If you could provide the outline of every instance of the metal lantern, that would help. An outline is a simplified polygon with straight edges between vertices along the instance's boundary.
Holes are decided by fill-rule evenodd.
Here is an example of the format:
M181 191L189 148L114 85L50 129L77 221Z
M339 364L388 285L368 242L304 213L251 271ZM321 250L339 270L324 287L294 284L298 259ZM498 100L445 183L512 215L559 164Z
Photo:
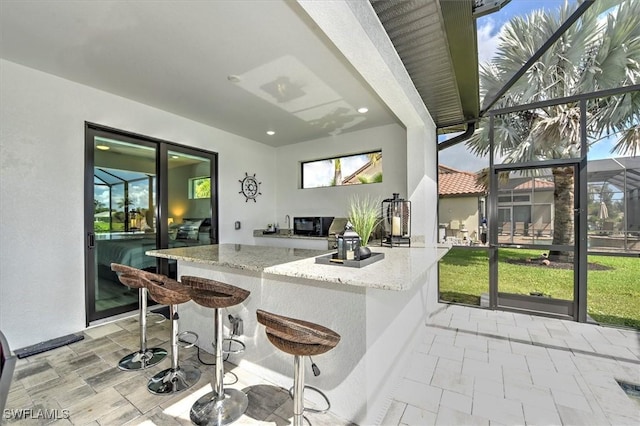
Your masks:
M384 227L384 234L381 243L384 246L394 246L405 245L410 246L411 228L410 220L411 202L400 198L398 193L394 193L392 198L383 200L382 203L382 215Z
M337 255L338 259L345 260L360 260L360 236L354 231L351 222L346 223L345 230L337 235L337 244L338 248Z

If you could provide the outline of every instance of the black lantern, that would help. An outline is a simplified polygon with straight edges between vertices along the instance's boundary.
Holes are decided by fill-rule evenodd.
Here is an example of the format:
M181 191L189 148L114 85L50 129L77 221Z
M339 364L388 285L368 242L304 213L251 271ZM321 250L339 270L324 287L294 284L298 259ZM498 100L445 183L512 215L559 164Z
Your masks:
M345 260L360 260L360 236L354 231L351 222L346 223L345 230L337 235L337 244L338 248L337 255L338 259Z
M394 193L392 198L383 200L382 205L382 215L384 227L384 234L381 243L384 246L396 246L405 245L410 246L411 229L410 218L411 202L400 198L398 193Z

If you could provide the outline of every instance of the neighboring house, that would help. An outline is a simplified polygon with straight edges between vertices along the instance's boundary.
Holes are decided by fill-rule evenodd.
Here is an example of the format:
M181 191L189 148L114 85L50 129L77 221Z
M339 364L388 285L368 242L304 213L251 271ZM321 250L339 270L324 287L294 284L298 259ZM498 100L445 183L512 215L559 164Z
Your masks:
M541 178L511 178L507 184L501 184L498 199L498 226L499 240L509 239L515 235L535 235L539 237L551 237L553 218L553 181ZM439 164L439 218L440 228L445 230L445 237L467 238L473 241L481 239L482 229L482 218L486 217L486 204L487 190L476 181L476 173L459 170Z
M554 190L554 184L552 180L544 178L510 178L509 182L500 186L498 197L498 220L499 240L504 240L504 237L521 236L552 237Z
M640 159L636 157L620 157L613 159L589 160L587 167L587 178L591 189L587 207L591 229L605 235L628 232L628 236L636 237L640 221L640 179L637 171L640 167ZM531 238L540 239L551 239L553 235L554 211L554 185L552 176L538 177L515 177L511 176L508 182L499 184L497 221L499 242L512 242ZM458 170L439 164L439 218L440 228L445 230L445 236L462 238L467 235L471 240L480 240L482 217L486 216L486 198L488 193L476 183L476 173ZM603 212L600 205L603 200L607 208ZM604 197L603 191L607 193L609 198ZM592 247L597 243L592 241Z
M593 200L593 205L589 212L589 219L590 229L608 232L627 232L634 237L640 236L640 156L601 159L589 161L587 166L588 172L589 192ZM600 204L603 200L608 208L603 213Z
M444 227L446 237L466 238L479 241L481 232L480 226L482 218L485 217L485 211L486 189L476 181L476 173L462 171L443 165L438 165L439 187L439 221L441 232L439 239L443 239L442 231Z
M365 183L382 182L382 153L377 153L374 158L350 175L343 179L342 185L347 185Z

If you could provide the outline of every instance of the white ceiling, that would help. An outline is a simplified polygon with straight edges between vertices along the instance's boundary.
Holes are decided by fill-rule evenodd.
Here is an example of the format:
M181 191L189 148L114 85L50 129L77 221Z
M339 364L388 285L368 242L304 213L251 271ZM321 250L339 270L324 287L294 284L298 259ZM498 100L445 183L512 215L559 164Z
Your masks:
M279 146L391 123L400 123L295 3L281 0L235 1L26 1L0 0L0 56L5 59L149 105L273 146ZM360 114L355 109L367 106L369 113ZM275 136L267 136L266 130L275 130ZM237 81L230 81L229 76L237 76Z

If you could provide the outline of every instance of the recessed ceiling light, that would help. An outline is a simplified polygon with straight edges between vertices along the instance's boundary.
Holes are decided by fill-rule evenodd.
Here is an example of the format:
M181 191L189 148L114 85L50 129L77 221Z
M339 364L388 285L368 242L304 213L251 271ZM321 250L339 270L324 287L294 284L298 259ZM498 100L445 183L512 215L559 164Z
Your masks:
M230 75L227 77L230 82L237 83L241 81L241 78L239 76L235 75Z
M366 113L368 112L368 108L364 107L361 107L360 109L359 107L357 111L362 114Z
M171 158L176 159L180 158L179 157L178 155L171 155Z
M110 147L106 145L96 145L96 147L97 149L105 151L110 149Z
M271 136L275 135L275 131L270 130L266 132L268 136L269 135Z

